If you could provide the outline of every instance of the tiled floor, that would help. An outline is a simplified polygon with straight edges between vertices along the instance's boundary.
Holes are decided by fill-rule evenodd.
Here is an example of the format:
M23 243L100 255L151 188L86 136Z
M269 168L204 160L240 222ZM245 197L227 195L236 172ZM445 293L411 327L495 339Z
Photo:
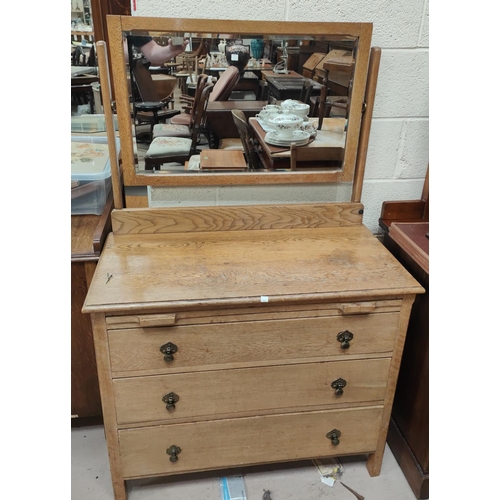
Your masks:
M219 488L219 477L243 474L247 500L262 500L266 489L271 493L271 500L310 500L321 499L352 500L357 498L338 482L331 487L321 482L319 473L312 461L301 462L192 474L152 480L128 481L128 500L221 500ZM71 496L72 500L113 500L113 496L105 438L102 425L72 428L72 467ZM387 445L380 476L371 478L366 469L366 456L346 457L339 460L345 469L341 481L368 500L416 500L391 451Z

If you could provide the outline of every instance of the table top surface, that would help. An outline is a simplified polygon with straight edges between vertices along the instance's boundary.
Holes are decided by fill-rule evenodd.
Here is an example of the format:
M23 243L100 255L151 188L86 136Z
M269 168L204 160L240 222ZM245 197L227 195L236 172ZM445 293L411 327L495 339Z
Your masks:
M369 296L374 297L401 296L406 293L422 293L423 289L364 225L346 227L274 229L272 220L256 229L232 230L222 230L210 210L205 209L186 210L185 221L200 217L213 222L215 230L182 232L165 234L109 234L84 305L84 312L125 311L129 312L170 308L228 307L240 305L259 305L263 302L278 305L295 300L305 301L345 299L354 300ZM152 211L156 222L173 223L171 218L162 219L158 211ZM291 208L290 220L297 216ZM236 211L245 209L241 207L230 207Z
M417 222L413 223L393 222L389 228L389 235L414 261L418 263L425 272L429 273L429 222Z
M292 70L287 73L288 74L280 73L275 73L272 69L270 70L263 70L262 73L262 77L265 79L270 78L268 77L275 78L305 78L304 76Z
M97 67L87 66L71 66L71 75L72 77L97 75L97 71L98 69Z
M321 84L319 83L301 76L299 78L292 76L286 76L282 78L275 77L270 75L267 79L268 85L274 86L277 90L301 90L306 80L310 80L312 84L312 90L321 90Z
M248 167L243 152L239 150L208 149L207 149L200 151L200 170L246 170Z
M322 130L318 130L313 141L302 147L313 148L318 148L328 146L335 148L345 148L346 133L344 129L345 125L345 118L325 118L323 121ZM254 117L249 117L249 123L256 135L259 142L270 157L290 157L290 148L286 147L276 146L268 144L265 140L266 132L259 123L258 119ZM318 118L312 118L309 120L313 123L318 123Z
M111 228L107 226L113 206L112 191L108 195L107 202L101 215L94 215L90 214L80 215L71 215L71 247L72 261L90 261L97 260L103 247L105 237Z
M207 112L214 111L226 111L234 109L247 110L261 110L264 106L268 104L267 100L265 101L247 100L241 99L243 100L221 101L208 101Z

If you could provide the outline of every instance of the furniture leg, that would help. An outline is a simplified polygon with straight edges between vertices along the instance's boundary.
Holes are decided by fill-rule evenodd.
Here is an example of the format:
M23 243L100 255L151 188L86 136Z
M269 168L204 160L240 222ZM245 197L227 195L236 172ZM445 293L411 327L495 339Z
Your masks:
M371 477L377 476L380 474L390 420L395 390L397 382L408 325L414 298L406 296L404 297L399 320L397 341L394 346L393 355L390 368L387 389L387 395L384 401L384 409L377 447L374 453L368 455L367 465L367 469Z
M127 500L125 481L123 477L121 460L119 448L118 432L116 420L116 412L113 395L113 389L112 380L110 375L111 369L109 358L109 349L107 340L106 323L104 314L95 314L91 315L96 353L96 358L100 389L102 402L104 425L106 429L106 437L110 467L111 476L115 500Z

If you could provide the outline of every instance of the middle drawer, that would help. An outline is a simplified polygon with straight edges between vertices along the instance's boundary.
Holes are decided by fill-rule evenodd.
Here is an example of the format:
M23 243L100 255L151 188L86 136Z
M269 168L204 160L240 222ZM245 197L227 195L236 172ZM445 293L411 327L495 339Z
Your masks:
M313 363L175 374L117 379L113 380L118 424L127 424L193 418L235 415L287 409L301 411L310 407L344 403L371 402L382 401L385 397L390 358Z

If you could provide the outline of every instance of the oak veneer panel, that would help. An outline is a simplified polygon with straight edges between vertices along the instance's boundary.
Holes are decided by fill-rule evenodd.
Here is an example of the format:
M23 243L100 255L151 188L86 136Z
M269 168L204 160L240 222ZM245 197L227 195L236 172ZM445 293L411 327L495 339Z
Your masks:
M301 360L305 358L324 358L328 356L341 356L346 357L370 353L388 354L392 352L399 316L396 312L387 314L361 315L346 317L307 318L277 321L262 321L221 324L122 330L112 330L108 332L111 366L112 372L130 372L146 370L165 373L183 368L200 367L220 367L228 363L265 361L272 360ZM178 351L174 356L174 361L166 363L159 349L166 342L172 342L178 347ZM342 349L336 335L347 329L355 335L348 349Z
M185 472L264 463L360 453L375 449L381 420L382 409L379 405L373 407L242 418L203 422L167 425L138 429L119 430L119 438L124 478L130 478L160 474L165 475ZM174 463L170 462L166 449L173 444L181 448L178 461ZM325 434L335 428L341 431L340 444L334 447Z
M389 358L290 365L179 374L118 379L113 380L118 424L155 421L168 421L178 418L211 416L216 419L217 414L238 414L246 412L258 414L264 410L290 408L303 410L313 406L365 402L380 402L384 400L390 362ZM173 391L179 398L174 410L168 411L161 397ZM347 383L342 395L336 395L330 383L342 377Z
M334 303L322 303L302 305L298 304L286 306L275 306L244 308L219 309L210 311L202 310L195 311L191 310L168 314L158 314L107 316L106 321L108 330L128 328L136 328L142 326L162 326L203 324L208 323L237 322L253 320L271 320L312 317L343 315L346 303L340 302ZM369 308L370 312L377 313L399 312L402 302L401 298L392 300L383 300L356 302L350 302L349 306L364 308ZM359 311L355 314L364 314L365 312ZM141 324L146 321L147 325Z
M365 226L331 228L282 230L201 232L148 235L139 238L135 235L109 236L106 243L106 249L100 260L84 306L84 312L140 310L143 314L151 307L186 308L245 305L252 307L266 301L271 304L281 302L334 300L342 297L354 300L368 297L373 298L390 295L394 297L408 293L421 293L422 289Z
M196 208L169 208L141 210L127 209L112 212L113 231L115 235L136 234L163 234L196 231L223 231L306 228L335 227L361 224L363 204L358 203L346 203L330 205L271 205L211 207L204 207L203 212Z

